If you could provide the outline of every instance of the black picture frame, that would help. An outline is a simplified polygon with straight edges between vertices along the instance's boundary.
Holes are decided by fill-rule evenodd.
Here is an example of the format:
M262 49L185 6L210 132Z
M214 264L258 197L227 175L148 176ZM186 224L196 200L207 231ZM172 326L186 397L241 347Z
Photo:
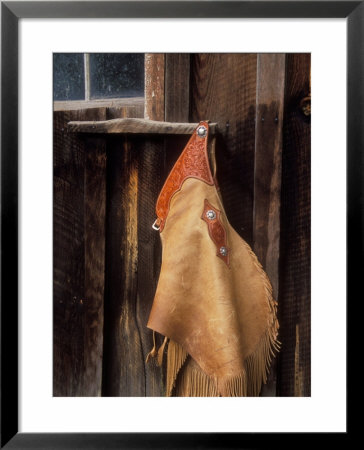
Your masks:
M361 279L363 271L362 257L363 249L363 195L364 93L364 1L215 1L211 2L199 1L133 1L111 2L93 1L72 2L23 1L1 1L1 215L1 443L1 448L18 449L24 448L81 449L117 448L121 449L164 448L261 448L265 442L282 438L278 434L232 433L59 433L18 433L18 305L16 300L18 291L18 89L18 21L22 18L178 18L229 18L233 17L252 18L347 18L347 231L347 281L348 291L347 300L356 293L356 284ZM297 444L297 433L284 436L293 444ZM336 443L348 437L348 433L338 433ZM301 446L309 438L308 433L299 438Z

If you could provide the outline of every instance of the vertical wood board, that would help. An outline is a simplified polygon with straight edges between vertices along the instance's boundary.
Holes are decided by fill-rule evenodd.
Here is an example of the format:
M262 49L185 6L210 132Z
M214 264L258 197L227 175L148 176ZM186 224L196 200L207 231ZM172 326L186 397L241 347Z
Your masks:
M217 168L217 178L219 182L226 212L230 222L237 232L251 245L252 241L254 182L255 110L256 88L256 74L257 54L194 54L191 58L191 121L209 120L213 122L217 122L221 138L217 140L216 148Z
M189 116L190 78L190 54L186 53L171 53L165 55L165 120L169 122L178 122L187 123Z
M259 54L258 59L257 107L255 146L254 212L254 250L270 278L275 296L278 296L278 281L280 230L281 167L282 153L282 131L283 125L285 66L285 54Z
M137 293L138 244L137 237L138 220L137 215L138 179L138 163L134 153L136 148L128 142L126 138L114 137L108 139L107 186L106 256L105 315L105 336L103 374L103 396L145 396L143 357L141 351L140 332L135 316L135 308Z
M274 299L278 300L279 288L278 284L279 276L280 219L281 189L282 132L283 125L285 66L285 54L259 54L257 68L256 120L255 143L254 209L253 224L253 249L272 283ZM273 359L267 383L262 390L262 396L276 396L276 360Z
M281 350L278 361L278 395L283 396L310 396L311 392L310 376L311 368L311 333L310 276L311 270L310 259L311 255L310 226L310 173L311 153L310 117L305 115L300 102L310 94L310 54L287 54L286 91L283 136L281 229L280 270L280 306L279 310Z
M144 115L145 119L164 121L165 103L164 95L165 89L165 54L145 54L145 110Z
M84 211L85 241L85 295L82 303L85 304L85 346L88 350L84 357L85 363L85 370L83 376L83 384L86 396L101 396L102 363L103 353L104 309L105 240L106 186L106 144L104 138L95 137L85 140L85 189L84 196L85 200Z
M146 396L165 396L164 380L165 372L162 367L157 367L153 360L145 364L145 358L147 354L153 347L152 330L146 328L157 285L161 264L161 246L159 232L152 229L152 225L156 218L155 205L160 190L164 182L164 170L165 150L163 137L157 137L143 142L140 147L139 160L139 184L140 188L138 194L138 295L136 307L136 317L141 333L141 339L144 357ZM156 338L158 346L162 345L163 337L157 333Z
M77 136L66 131L66 123L71 120L105 120L105 109L90 109L54 113L54 186L53 229L53 291L54 295L53 302L53 395L58 396L78 396L99 395L101 390L101 365L103 289L103 272L102 242L92 231L85 232L85 222L89 217L91 199L88 187L89 176L85 175L85 164L87 148L84 141ZM104 219L102 215L103 203L102 188L98 195L99 213L94 219L94 226L101 231ZM104 144L100 138L92 144L93 152L104 156ZM96 170L88 155L88 174ZM94 284L89 284L91 267L94 275ZM99 173L99 179L102 184L103 174ZM85 239L90 250L86 250Z

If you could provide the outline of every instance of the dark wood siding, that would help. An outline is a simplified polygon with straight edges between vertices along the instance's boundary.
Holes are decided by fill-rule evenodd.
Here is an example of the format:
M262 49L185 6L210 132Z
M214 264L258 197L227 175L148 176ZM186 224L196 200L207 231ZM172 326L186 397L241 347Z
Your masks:
M106 159L104 138L93 138L82 140L67 132L67 122L71 120L105 120L105 108L83 110L54 113L54 160L53 225L54 246L53 250L54 296L54 325L53 329L54 343L53 363L54 375L54 396L95 396L101 394L101 376L103 333L104 276L105 210L105 165Z
M310 54L287 55L285 107L283 138L282 185L281 257L280 262L280 305L279 312L281 327L280 339L282 343L282 348L278 361L278 394L282 396L311 396L311 391L311 313L310 294L311 290L310 279L311 265L310 226L310 184L311 162L310 145L311 136L310 117L304 114L301 105L301 100L308 96L310 89Z

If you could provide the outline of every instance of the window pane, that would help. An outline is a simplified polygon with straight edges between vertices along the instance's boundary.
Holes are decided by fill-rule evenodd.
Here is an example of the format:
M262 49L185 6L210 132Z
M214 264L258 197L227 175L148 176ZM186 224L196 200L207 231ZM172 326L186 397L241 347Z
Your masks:
M84 100L85 96L84 71L84 55L81 53L69 53L65 54L61 53L53 53L53 90L54 100Z
M90 54L90 98L108 98L144 96L144 54L128 54L103 53L99 54Z

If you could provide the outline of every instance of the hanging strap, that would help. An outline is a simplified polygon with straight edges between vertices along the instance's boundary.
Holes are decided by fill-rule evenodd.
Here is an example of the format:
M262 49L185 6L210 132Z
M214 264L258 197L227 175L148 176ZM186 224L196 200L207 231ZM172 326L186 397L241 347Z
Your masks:
M148 363L149 362L151 358L157 358L156 362L158 366L161 366L163 361L163 357L165 346L168 340L167 336L165 337L163 342L159 349L160 350L157 350L156 345L156 334L154 330L153 332L153 347L151 351L147 354L146 359L146 363Z

